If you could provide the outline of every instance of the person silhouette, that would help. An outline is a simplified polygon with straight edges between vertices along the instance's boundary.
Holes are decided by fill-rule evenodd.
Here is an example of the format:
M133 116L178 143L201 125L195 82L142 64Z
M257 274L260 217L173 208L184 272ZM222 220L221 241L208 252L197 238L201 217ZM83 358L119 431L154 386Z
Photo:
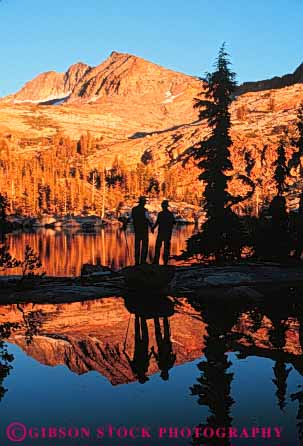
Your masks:
M173 348L170 336L170 330L168 317L163 317L163 336L162 333L159 318L154 318L155 334L156 339L157 343L158 352L156 353L153 346L151 350L158 364L160 372L160 377L166 382L169 378L169 371L175 363L176 359L176 355L173 351Z
M172 233L173 227L175 223L175 218L172 212L168 211L169 204L168 200L163 200L161 204L162 211L158 213L156 222L152 228L152 234L158 226L158 232L155 249L154 264L159 264L160 253L163 242L164 244L164 252L163 256L164 264L167 265L169 259L170 253L170 249Z
M134 350L133 359L130 358L124 347L123 352L130 366L135 378L138 379L139 384L143 384L149 380L147 375L149 367L150 360L153 352L149 352L149 337L147 323L146 318L140 316L136 314L135 317L135 345Z
M152 226L147 209L145 207L146 201L147 201L145 196L141 196L139 199L139 204L132 209L132 218L134 227L135 235L135 264L137 265L146 263L146 261L148 250L148 228Z

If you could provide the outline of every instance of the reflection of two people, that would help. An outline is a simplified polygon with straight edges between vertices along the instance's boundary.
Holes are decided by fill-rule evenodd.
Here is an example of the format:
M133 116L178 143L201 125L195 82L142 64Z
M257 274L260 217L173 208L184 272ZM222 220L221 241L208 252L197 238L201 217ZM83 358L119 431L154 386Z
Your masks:
M150 363L151 357L154 356L157 362L160 372L160 377L164 380L169 380L169 371L173 366L176 360L176 354L173 353L172 343L170 339L170 330L168 317L163 317L163 336L162 333L159 317L154 318L155 335L157 344L157 352L153 345L149 351L149 336L147 322L146 318L135 314L135 342L133 358L132 360L124 348L124 353L135 377L138 379L139 383L143 384L150 379L147 375Z
M154 264L159 264L160 252L163 243L164 245L164 253L163 257L165 266L168 262L170 253L170 248L173 226L175 223L175 219L173 213L168 210L169 204L168 200L163 200L161 205L162 211L158 213L157 219L154 225L151 220L147 209L145 205L147 201L146 197L140 196L138 205L132 209L132 217L135 234L135 265L146 264L148 250L149 236L149 228L151 228L152 234L156 228L158 228L158 232L155 249Z

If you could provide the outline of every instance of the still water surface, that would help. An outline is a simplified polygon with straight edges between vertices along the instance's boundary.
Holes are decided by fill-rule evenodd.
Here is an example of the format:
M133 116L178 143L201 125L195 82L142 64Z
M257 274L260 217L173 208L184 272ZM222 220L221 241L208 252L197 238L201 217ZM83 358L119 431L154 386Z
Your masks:
M23 232L19 231L7 235L7 239L11 254L18 259L23 258L26 245L30 245L40 257L42 264L42 269L47 275L62 276L76 276L80 274L82 265L86 263L106 265L114 269L119 269L123 267L134 263L134 234L132 230L122 231L118 226L109 226L95 231L87 232L72 230L62 230L42 229L30 232ZM174 229L171 246L171 255L178 255L185 248L186 240L194 233L194 225L187 226L179 226ZM154 254L154 250L156 234L149 234L149 243L148 262L152 262ZM19 270L15 269L13 274L20 274ZM173 259L170 263L174 263Z
M1 306L0 323L8 322L18 324L12 331L7 344L11 362L2 357L0 370L1 444L11 444L5 437L5 427L14 420L29 426L84 426L90 429L90 439L27 440L20 444L93 445L163 445L180 446L192 444L192 438L156 439L159 427L182 426L193 428L201 424L215 427L247 427L248 431L254 426L283 427L282 439L273 438L267 439L201 439L199 444L212 445L300 446L303 439L303 360L302 356L303 336L303 304L278 303L249 306L240 303L234 306L223 304L202 304L183 298L176 307L169 298L156 305L151 305L148 314L127 296L76 303L51 305L17 305ZM136 441L132 440L96 439L96 428L109 426L149 426L153 435L153 439ZM6 363L13 367L9 371L3 367Z

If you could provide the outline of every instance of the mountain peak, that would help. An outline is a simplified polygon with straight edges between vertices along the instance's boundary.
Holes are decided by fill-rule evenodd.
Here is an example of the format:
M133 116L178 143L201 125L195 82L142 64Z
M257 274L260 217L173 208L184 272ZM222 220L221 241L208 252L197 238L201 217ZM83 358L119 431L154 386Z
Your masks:
M114 50L111 52L109 57L116 57L125 56L126 54L126 56L130 55L126 53L122 53Z
M59 97L62 97L64 89L64 73L59 73L55 71L48 71L38 75L33 79L29 81L15 94L10 97L14 102L34 102L38 103L44 101L52 100Z
M197 85L197 80L190 76L167 69L134 55L113 51L104 62L88 71L77 85L70 96L69 101L95 102L101 100L105 100L108 96L112 99L118 97L122 100L146 102L151 103L156 102L161 103L166 100L167 103L172 102L175 95L179 95L187 89L189 85Z
M53 71L54 70L41 73L33 79L29 81L16 93L5 98L4 101L19 103L27 102L38 103L44 103L48 102L53 103L67 99L75 87L81 80L83 76L91 70L90 66L82 62L77 62L69 67L65 73Z
M79 62L70 66L64 76L64 92L67 96L73 91L76 86L81 80L81 79L93 68L88 65L84 63L80 62Z
M119 58L126 59L124 58L140 59L144 60L143 59L136 55L130 53L126 53L120 52L114 50L114 51L111 52L108 58L108 59L115 58L115 59Z
M78 62L70 66L64 74L53 71L42 73L32 80L25 84L23 88L15 94L3 99L7 102L20 102L51 103L55 104L63 102L98 102L109 97L113 98L118 97L122 100L138 101L152 103L169 104L191 86L197 87L197 79L187 75L170 70L132 54L112 51L107 59L96 67L92 67L82 62Z

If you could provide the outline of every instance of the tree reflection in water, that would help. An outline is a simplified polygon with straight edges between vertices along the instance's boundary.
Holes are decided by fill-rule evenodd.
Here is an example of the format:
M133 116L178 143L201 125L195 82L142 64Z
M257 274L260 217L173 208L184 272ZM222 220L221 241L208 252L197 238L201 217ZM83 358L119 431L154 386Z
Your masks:
M0 403L8 389L4 388L4 381L8 376L13 368L12 364L14 360L14 356L8 352L6 341L10 338L13 333L19 330L23 330L27 345L31 343L35 335L38 335L41 326L43 322L43 311L32 311L27 314L25 314L21 306L17 305L18 310L22 313L22 323L18 323L8 322L0 324Z
M198 404L208 406L210 411L210 415L207 419L207 423L199 425L202 430L206 425L214 429L220 428L228 428L232 426L231 408L234 403L231 393L231 386L234 374L228 371L232 364L228 359L227 352L230 348L232 340L238 335L230 332L232 328L236 323L240 313L240 308L231 308L231 305L220 304L220 312L216 303L209 303L204 305L194 304L194 307L201 310L202 317L207 326L207 334L205 337L205 347L203 351L206 360L199 363L198 367L201 372L201 376L196 380L199 382L191 387L191 394L198 397ZM225 446L232 444L228 438L214 438L206 439L201 437L193 439L195 444L199 444Z
M298 401L297 424L298 436L301 446L303 443L303 390L300 391L291 395L291 401ZM299 337L301 348L302 353L303 351L303 304L299 303L298 303L294 305L295 309L295 313L297 318L299 322Z
M249 356L267 357L275 361L273 382L276 386L276 394L278 407L283 411L286 406L287 380L293 367L287 367L287 363L291 363L302 376L302 357L286 351L286 337L290 318L296 319L299 323L299 330L301 349L302 351L302 325L303 305L286 302L264 302L247 308L243 305L227 305L222 302L218 304L201 304L193 303L196 309L200 309L203 319L207 326L207 334L205 338L205 347L203 351L205 359L198 365L201 375L197 380L199 382L191 387L191 394L198 397L198 404L207 406L211 410L206 424L199 425L202 431L206 425L214 429L219 427L228 428L232 426L231 408L234 403L231 393L231 387L234 375L228 370L232 364L228 359L227 351L240 351L237 359L243 359ZM252 335L262 328L264 317L269 318L271 325L268 335L268 348L257 347ZM299 405L297 416L297 425L300 444L303 440L303 390L291 395L291 401L298 401ZM230 446L231 442L228 438L213 438L207 439L203 437L193 439L195 444ZM249 332L252 334L242 333L237 335L234 328L241 314L246 314L250 323Z
M287 380L292 368L292 367L287 368L285 361L284 348L286 344L286 333L288 329L287 320L290 313L291 309L288 303L277 302L276 304L264 308L264 313L272 321L272 327L270 331L269 338L273 348L277 351L277 358L273 369L275 378L271 381L277 386L276 394L279 408L283 411L286 406Z
M250 305L219 302L201 303L188 298L186 302L187 310L186 314L203 321L206 325L204 355L199 364L199 377L191 389L191 393L199 404L209 407L209 417L204 423L212 428L221 427L230 428L233 422L234 399L232 393L234 375L228 352L237 352L236 358L240 360L251 356L270 359L273 363L272 375L268 377L266 368L264 374L269 384L271 379L276 386L274 399L281 410L289 411L290 401L289 396L287 402L287 382L292 369L303 375L302 341L303 305L289 302L258 302ZM73 320L76 326L66 333L74 340L73 345L76 350L75 358L80 358L86 366L85 370L105 370L115 378L115 373L123 375L123 382L132 382L134 377L144 383L148 381L148 376L159 368L161 379L166 379L177 362L173 346L178 353L179 364L188 361L188 352L192 345L191 338L184 347L186 360L179 362L183 351L178 349L178 343L172 343L170 324L176 330L184 324L181 317L177 323L170 319L174 312L182 314L182 309L175 308L172 299L161 296L157 299L142 294L136 298L129 296L124 297L125 306L130 315L131 339L124 354L122 348L128 317L122 302L116 306L105 305L106 300L98 302L92 308L92 312L104 305L104 312L111 311L113 328L102 343L103 326L99 327L100 320L109 323L102 310L97 319L92 320L92 328L86 326L88 306L85 305L80 317L81 305L72 304L62 309L62 319L58 323L59 305L49 309L46 323L45 315L40 311L27 311L33 306L14 306L12 321L16 320L15 308L19 309L19 326L2 325L0 351L0 399L5 394L4 381L10 372L13 359L6 350L4 341L15 331L19 334L30 343L34 336L41 334L44 320L44 336L49 330L52 334L66 327L66 317L70 318L74 314L80 318L79 325ZM297 423L299 439L303 442L303 389L294 389L291 400L294 404L298 404ZM195 443L209 445L228 446L232 443L227 438L199 439ZM204 328L204 324L197 324L191 332L191 323L187 323L182 334L184 340L188 339L190 334L198 337ZM85 342L87 335L92 329L98 340L96 346ZM201 350L201 339L196 350L194 358L198 357ZM115 334L117 320L120 325L115 339ZM55 325L46 325L51 320L56 321ZM83 334L79 327L85 327ZM301 348L298 344L299 337Z
M297 424L298 436L301 446L303 443L303 391L300 391L296 393L291 395L291 400L294 401L298 401L298 405L297 420Z
M13 330L18 328L18 324L10 323L8 322L0 325L0 402L4 396L7 391L3 384L5 379L10 373L12 367L11 363L12 363L14 359L13 355L8 353L7 345L5 344L5 340L9 338Z

